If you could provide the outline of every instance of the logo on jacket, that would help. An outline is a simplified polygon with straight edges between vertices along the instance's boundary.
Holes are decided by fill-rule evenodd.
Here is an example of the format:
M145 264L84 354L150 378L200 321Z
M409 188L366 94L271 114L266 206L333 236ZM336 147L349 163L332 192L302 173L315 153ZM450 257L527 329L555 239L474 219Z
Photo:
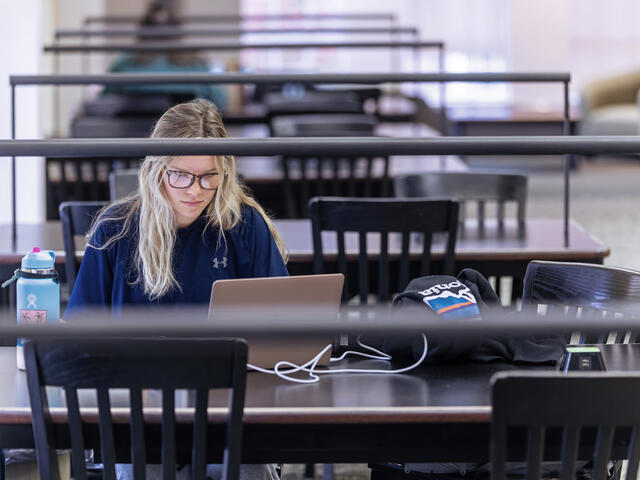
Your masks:
M437 314L447 318L454 318L480 316L480 314L475 297L469 288L460 281L455 281L448 283L435 285L418 293L424 296L423 301L426 304Z
M225 256L224 255L220 261L218 258L214 258L213 261L213 268L218 269L220 265L223 268L227 268L228 264L227 257Z

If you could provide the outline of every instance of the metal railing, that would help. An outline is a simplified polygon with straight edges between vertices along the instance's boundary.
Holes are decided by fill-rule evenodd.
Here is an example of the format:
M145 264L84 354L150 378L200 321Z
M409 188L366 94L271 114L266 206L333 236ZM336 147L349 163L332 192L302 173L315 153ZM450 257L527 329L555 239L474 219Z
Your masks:
M272 138L163 139L65 139L43 140L0 140L0 156L18 157L25 156L76 157L140 156L153 155L226 155L259 156L280 155L319 156L413 155L440 155L455 154L478 155L494 154L499 155L552 155L561 154L570 155L615 154L640 154L640 136L552 136L526 137L440 137L418 138L368 137ZM569 245L568 218L568 205L564 207L564 228L565 248ZM16 244L16 215L12 219L12 236L14 249ZM15 196L15 179L13 192Z
M186 28L179 26L154 26L152 27L134 27L110 29L62 29L56 30L55 35L56 40L64 38L102 38L125 37L152 38L172 36L181 37L216 37L263 34L393 34L408 34L417 37L418 33L417 27L400 27L396 26L384 27L322 27L304 28L300 27L290 28Z
M216 15L202 14L183 15L174 20L180 23L228 23L248 21L262 21L283 20L287 21L302 20L310 21L327 20L372 21L386 21L393 22L397 19L393 13L354 13L329 13L307 14L302 13L290 14L249 14L245 15L229 14L220 14ZM89 16L85 18L83 23L86 25L98 23L109 24L138 23L142 16L130 15L121 15L119 16Z
M567 136L570 132L568 87L571 78L568 72L537 72L503 73L488 72L484 73L371 73L351 74L250 74L227 73L221 74L191 73L139 74L134 73L83 75L12 75L9 79L11 90L11 138L16 139L15 119L16 115L16 87L32 85L121 85L166 84L178 83L185 84L251 84L296 82L322 84L373 84L411 82L438 82L442 83L455 82L501 82L562 83L564 104L562 133ZM569 183L569 158L564 159L564 198L565 236L568 235ZM12 161L12 222L15 226L16 211L15 186L15 157ZM444 123L444 98L441 93L441 122Z

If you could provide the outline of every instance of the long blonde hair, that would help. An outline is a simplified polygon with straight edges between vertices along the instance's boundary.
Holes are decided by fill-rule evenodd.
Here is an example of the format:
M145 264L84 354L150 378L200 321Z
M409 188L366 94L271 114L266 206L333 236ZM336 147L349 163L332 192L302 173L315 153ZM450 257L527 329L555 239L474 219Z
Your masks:
M144 292L152 300L156 300L174 289L181 289L173 271L173 249L176 237L175 214L167 198L162 182L166 165L175 157L167 156L147 156L141 166L139 173L139 189L135 195L111 203L104 208L87 235L92 248L104 249L131 233L133 228L137 226L138 243L134 258L135 268L135 283L142 282ZM204 209L207 221L205 228L219 228L219 241L225 242L224 232L234 228L242 219L242 206L247 205L257 210L265 221L285 262L287 258L286 248L271 219L257 202L237 180L234 156L215 156L219 176L217 191L212 202ZM215 138L228 137L220 115L214 104L207 100L199 99L176 105L163 114L156 124L151 138ZM114 221L124 222L122 228L100 245L94 245L93 239L97 230L102 224Z

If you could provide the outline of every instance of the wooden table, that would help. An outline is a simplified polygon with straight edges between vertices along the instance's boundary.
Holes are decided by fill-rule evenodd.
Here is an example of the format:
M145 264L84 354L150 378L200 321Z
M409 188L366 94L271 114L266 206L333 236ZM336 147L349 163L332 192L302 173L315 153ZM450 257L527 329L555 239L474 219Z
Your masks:
M409 373L400 375L382 375L364 374L325 376L316 384L289 384L275 377L254 372L249 372L244 417L244 462L332 462L487 461L489 452L490 396L490 378L495 372L516 369L513 365L501 363L458 364L423 366ZM14 347L2 347L0 354L0 448L33 448L30 413L25 373L17 370ZM627 371L640 369L640 345L602 345L604 360L608 371ZM63 446L68 445L68 430L65 422L66 416L60 389L49 389L48 393L56 425L55 433ZM224 408L209 408L210 435L223 435ZM92 422L95 417L95 398L85 395L80 398L83 417ZM116 446L120 437L127 444L127 411L114 412L125 424L115 423ZM160 399L151 392L145 399L146 413L151 417L159 415ZM194 399L187 394L177 397L178 419L184 418ZM126 406L122 392L113 391L112 407ZM178 423L178 434L190 438L188 424ZM220 452L214 442L211 461L216 461ZM86 432L97 433L97 424L89 423ZM526 369L550 370L554 367L531 367Z
M465 136L522 135L561 135L563 126L563 112L561 107L541 110L536 110L535 106L517 105L503 105L487 106L470 105L447 108L447 115L452 127L452 135ZM570 134L575 134L576 126L579 120L579 110L572 108L570 114Z
M514 220L507 219L502 232L494 220L489 219L482 231L474 220L466 220L464 228L460 228L456 251L456 270L469 267L477 269L485 275L509 276L522 277L529 261L536 259L541 260L570 261L593 263L601 263L610 253L610 249L587 233L577 224L572 222L570 226L570 244L568 248L563 247L562 219L528 219L522 231ZM63 266L65 257L63 247L60 221L52 221L42 224L18 225L18 238L16 251L11 248L10 225L0 225L0 271L4 276L9 275L17 268L23 255L35 246L56 251L56 265ZM275 220L276 227L281 233L290 253L289 268L291 274L307 274L313 272L312 259L312 240L310 220ZM329 268L335 259L336 245L335 235L325 232L323 237ZM438 272L444 249L444 238L435 239L432 247L434 262L434 272ZM347 236L347 252L355 261L357 242L356 237ZM378 239L370 235L368 246L370 258L374 261L378 250ZM410 252L414 253L418 264L420 243L415 237L410 246ZM390 256L399 253L399 244L390 239Z

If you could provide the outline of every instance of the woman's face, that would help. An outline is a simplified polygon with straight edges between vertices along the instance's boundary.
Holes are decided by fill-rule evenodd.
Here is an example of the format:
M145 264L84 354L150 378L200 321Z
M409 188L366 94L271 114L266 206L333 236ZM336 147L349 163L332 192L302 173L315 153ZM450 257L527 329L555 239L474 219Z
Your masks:
M218 184L218 170L215 156L206 156L191 156L177 157L168 162L163 175L163 184L166 194L175 214L177 228L186 227L196 220L213 199L216 193Z

